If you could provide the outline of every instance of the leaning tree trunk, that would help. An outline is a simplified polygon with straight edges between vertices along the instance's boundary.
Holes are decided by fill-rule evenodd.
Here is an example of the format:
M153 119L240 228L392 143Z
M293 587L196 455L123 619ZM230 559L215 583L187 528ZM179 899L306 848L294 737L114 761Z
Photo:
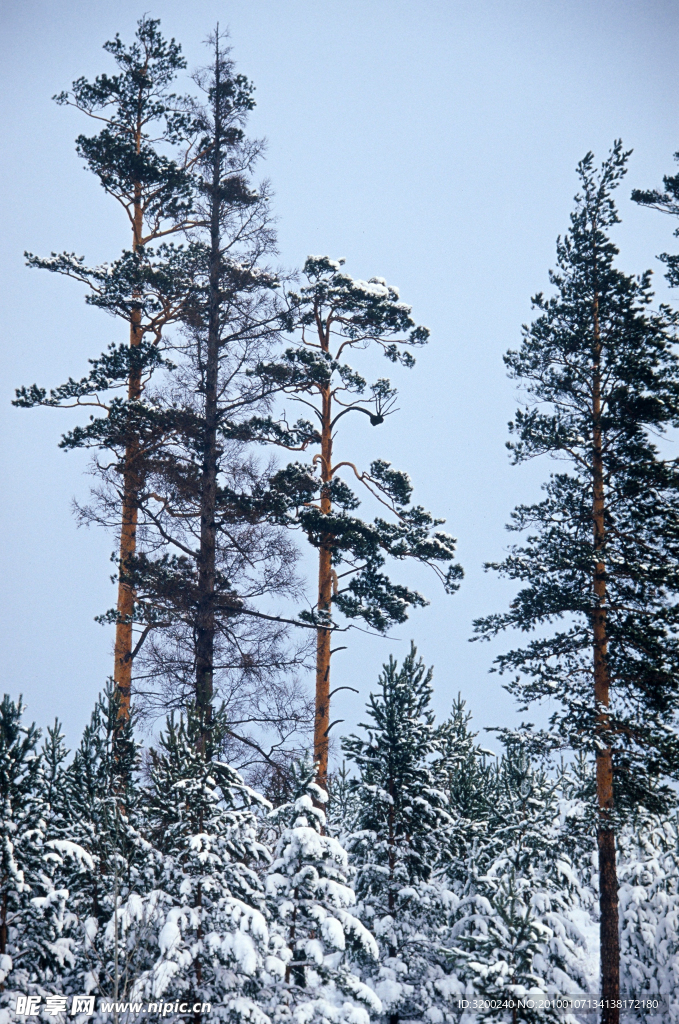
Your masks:
M323 788L327 788L330 713L330 694L331 628L318 628L317 633L315 709L314 732L314 758L317 765L317 783ZM321 465L322 488L321 493L321 511L323 515L330 515L332 509L329 488L332 477L331 391L329 385L322 390ZM319 549L318 603L317 608L319 616L329 617L331 612L333 580L332 559L332 548L329 534L322 539Z
M601 983L601 994L604 1005L601 1018L602 1024L619 1024L619 1008L609 1005L620 999L619 969L620 963L618 908L618 890L615 834L612 821L614 799L612 751L607 739L596 754L596 782L599 813L597 833L599 864ZM594 301L594 365L592 399L593 423L593 473L594 593L593 636L594 691L598 712L598 730L605 735L609 727L610 677L608 661L607 599L604 556L605 534L605 506L601 409L601 341L597 295Z

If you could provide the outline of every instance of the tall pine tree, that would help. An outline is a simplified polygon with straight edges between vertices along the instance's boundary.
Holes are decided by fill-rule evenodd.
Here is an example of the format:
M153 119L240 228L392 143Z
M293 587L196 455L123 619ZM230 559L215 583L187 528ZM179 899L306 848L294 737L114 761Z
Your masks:
M652 311L648 272L635 279L615 267L616 248L607 232L619 221L612 195L624 174L628 155L618 141L598 172L589 153L577 167L581 185L567 235L557 241L557 270L549 275L555 294L535 296L536 319L525 329L522 347L504 357L510 374L525 390L528 402L510 426L514 439L509 445L516 463L547 453L569 467L549 477L542 502L516 508L510 529L529 534L495 569L522 585L508 612L478 621L477 631L488 638L507 628L540 633L526 646L509 651L495 660L499 670L515 675L507 687L523 709L536 702L551 701L550 730L543 737L547 746L585 751L595 762L600 895L601 982L603 999L614 1000L619 997L619 933L615 835L618 819L635 806L657 808L671 799L671 790L657 781L678 776L679 752L675 729L679 697L679 465L665 456L655 437L679 422L679 365L674 347L674 330L679 318L664 307ZM618 1008L604 1009L604 1024L618 1024Z
M453 562L456 541L436 528L443 523L419 506L411 505L412 485L408 475L381 458L372 462L369 470L361 470L344 452L336 462L335 444L340 422L351 413L361 413L373 427L380 425L393 410L397 392L384 377L370 384L345 360L350 353L373 347L392 362L411 368L415 362L411 350L428 342L429 330L414 323L409 306L400 301L398 290L381 279L355 280L342 269L343 262L323 256L309 256L304 267L305 286L289 295L289 309L281 320L287 331L296 332L296 345L288 349L281 363L261 366L260 373L287 384L284 389L313 412L312 439L320 443L320 452L313 457L315 500L305 493L310 467L301 468L299 496L286 521L300 527L318 554L318 591L314 610L305 617L317 627L314 753L320 786L327 787L330 716L330 672L335 609L350 619L359 619L382 634L391 624L405 622L409 608L426 605L423 595L389 578L383 569L388 556L397 560L412 558L433 567L449 594L458 589L463 570ZM362 502L342 477L342 470L389 513L389 519L378 515L371 524L353 514Z
M125 577L126 564L136 555L138 495L142 483L140 455L157 430L155 418L142 401L150 375L164 361L160 351L163 329L179 317L191 292L193 257L189 249L160 241L190 225L193 191L190 169L199 154L191 144L196 130L188 101L170 92L173 81L187 65L175 40L164 40L157 20L144 16L138 23L134 42L127 47L118 36L103 45L119 69L117 74L102 73L91 83L81 76L70 89L53 97L58 104L73 106L102 127L95 136L79 135L76 150L110 196L120 204L131 231L131 245L114 263L89 268L82 258L67 252L42 258L27 254L28 264L72 278L88 286L87 302L125 320L129 328L129 343L111 346L102 356L93 360L89 375L49 391L35 385L17 390L17 406L86 407L98 412L86 427L77 427L63 438L62 447L112 448L117 454L120 542L114 678L120 693L120 711L123 718L129 714L132 663L134 594ZM116 397L122 389L127 398Z
M141 630L135 650L144 705L178 707L188 697L194 701L208 730L213 698L229 700L232 740L257 719L261 731L268 727L284 733L307 708L286 686L285 671L297 652L288 652L284 624L257 604L283 594L296 594L295 551L282 525L267 523L267 470L259 467L248 442L267 430L268 403L278 384L260 379L254 371L278 337L280 303L276 299L277 279L262 263L275 249L267 184L255 187L253 176L263 143L247 138L244 128L253 103L251 83L236 70L220 33L210 37L211 63L194 76L204 102L192 109L200 158L194 166L195 199L190 243L194 259L195 289L183 315L183 328L169 343L175 368L150 395L160 428L155 443L139 454L143 483L138 492L140 537L137 556L127 560L126 581L136 596L134 617Z

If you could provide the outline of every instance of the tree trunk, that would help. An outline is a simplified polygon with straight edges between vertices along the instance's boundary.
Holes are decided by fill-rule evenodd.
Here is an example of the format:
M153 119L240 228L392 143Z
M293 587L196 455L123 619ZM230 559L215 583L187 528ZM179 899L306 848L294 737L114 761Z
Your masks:
M317 782L322 788L327 788L330 711L330 687L331 629L319 628L317 632L316 681L314 735L314 756L317 766ZM321 510L324 515L330 515L332 508L329 492L332 473L331 391L329 386L322 391L321 459L322 488L321 493ZM320 544L319 553L318 602L317 609L319 615L330 615L333 584L332 549L329 537Z
M600 939L602 1000L617 1001L620 997L619 972L618 887L616 864L616 852L615 835L612 829L600 826L598 836L599 871L600 885ZM615 1007L603 1008L601 1020L603 1024L619 1024L619 1009Z
M8 895L5 890L2 897L0 917L0 957L6 953L8 938ZM0 992L5 991L5 984L3 981L0 985ZM9 880L4 879L5 883Z
M293 892L293 909L288 937L288 945L293 954L293 958L297 955L295 946L297 913L299 894L299 890L296 886ZM297 966L294 969L289 961L286 966L285 975L285 983L289 985L293 971L295 972L294 983L304 987L304 968Z
M195 957L194 964L195 983L194 992L194 1004L199 1001L199 994L203 989L203 983L202 960L200 955ZM202 886L199 880L197 887L197 905L199 915L202 915ZM203 929L202 926L202 918L199 916L197 931L198 946L202 946ZM202 1013L198 1012L193 1015L194 1024L199 1024L202 1020Z
M201 517L196 625L196 701L201 723L203 752L212 714L214 660L216 537L216 501L218 460L217 437L219 356L220 330L220 294L221 234L220 230L221 138L220 103L220 63L217 49L215 65L213 165L212 186L210 200L210 228L211 234L208 326L205 377L203 456L200 499Z
M389 781L389 794L391 798L388 813L388 825L389 829L388 838L388 860L389 880L388 903L389 914L394 917L396 908L395 891L395 874L396 860L395 837L395 789L393 775ZM389 945L389 956L394 959L397 955L397 948L393 945ZM390 1021L398 1021L398 1014L390 1016Z
M608 657L605 563L603 559L605 540L605 507L603 449L601 417L601 341L597 295L593 307L594 329L593 402L593 523L595 568L593 585L595 604L593 619L594 694L598 709L598 730L604 734L609 726L609 717L605 710L610 704L610 677ZM611 818L614 802L612 752L607 742L596 754L596 781L599 812L597 837L599 858L600 911L601 995L604 1001L617 1001L620 995L619 976L618 892L615 839ZM619 1024L619 1008L610 1006L602 1010L601 1024Z
M117 603L117 617L114 662L114 682L119 700L118 715L121 720L128 720L130 712L132 663L132 618L134 610L135 596L134 590L124 580L127 569L136 552L136 536L138 512L138 497L140 485L138 464L139 456L139 442L137 438L131 438L126 447L123 468L123 489L119 562L119 577ZM136 252L142 240L143 221L141 188L140 184L135 191L132 249ZM128 381L128 401L138 401L141 395L141 369L131 369ZM132 311L130 326L130 348L138 347L141 342L141 311ZM138 152L141 142L141 130L136 141Z
M8 893L5 891L2 896L1 910L0 915L0 955L6 954L8 935L8 926L7 922L8 916Z

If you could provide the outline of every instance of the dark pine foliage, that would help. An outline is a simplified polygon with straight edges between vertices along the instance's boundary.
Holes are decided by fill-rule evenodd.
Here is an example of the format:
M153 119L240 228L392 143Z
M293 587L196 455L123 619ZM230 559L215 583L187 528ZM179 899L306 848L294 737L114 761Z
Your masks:
M618 814L640 805L658 811L673 799L667 781L679 774L679 747L674 730L679 698L679 464L666 456L661 435L679 424L679 362L674 348L677 317L667 307L651 308L650 273L630 277L614 266L618 251L607 233L619 220L611 194L624 175L627 156L619 141L598 172L589 153L578 167L581 186L568 234L557 241L557 270L549 275L555 294L535 296L536 319L524 331L522 347L504 357L511 377L522 384L528 402L509 426L514 439L508 444L516 464L546 453L562 462L565 470L549 476L543 500L514 510L510 530L528 534L494 570L522 585L508 611L476 622L478 635L489 638L508 628L538 634L526 644L495 659L498 671L513 674L508 688L524 710L536 702L550 702L550 730L532 736L540 747L583 750L596 761L602 906L602 962L613 986L617 975L617 888L613 839Z

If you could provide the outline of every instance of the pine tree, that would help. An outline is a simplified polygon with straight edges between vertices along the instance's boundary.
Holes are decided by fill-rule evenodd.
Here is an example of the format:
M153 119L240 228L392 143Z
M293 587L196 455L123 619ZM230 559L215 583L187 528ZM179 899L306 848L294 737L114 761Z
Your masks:
M487 834L494 811L494 753L475 742L477 734L470 730L471 715L459 693L448 719L436 727L436 745L438 756L433 765L437 785L446 795L451 824L446 833L446 840L439 855L446 867L447 876L452 886L464 885L467 875L467 862L476 841Z
M21 720L23 709L21 701L16 706L6 694L0 706L0 786L2 802L1 832L0 901L0 967L3 989L28 981L28 973L21 972L21 959L27 945L26 918L31 893L30 877L40 857L40 847L44 837L40 825L40 808L37 799L39 776L39 760L37 752L38 732L35 726L22 727Z
M38 821L34 800L39 774L39 764L36 748L39 735L34 725L26 729L21 727L22 704L15 705L6 694L0 707L0 781L3 805L1 824L2 830L2 877L0 887L0 955L2 959L3 983L13 966L12 954L17 943L17 931L20 935L20 914L28 885L16 853L17 846L27 836L34 835Z
M427 604L421 594L393 581L383 571L387 555L399 560L411 557L433 568L450 594L458 588L462 569L453 563L455 539L436 529L443 523L418 506L410 505L413 487L407 474L396 470L384 459L375 460L368 471L362 471L346 457L334 463L334 445L340 419L350 413L359 411L376 427L393 411L397 393L384 377L370 384L344 360L348 351L377 348L392 362L411 368L415 363L411 350L426 343L430 332L413 321L410 307L400 301L398 290L379 277L365 281L352 279L342 268L343 261L310 256L304 265L305 286L289 296L289 310L281 319L287 331L296 331L296 345L288 349L282 362L260 366L261 375L286 384L285 390L314 411L314 438L320 442L320 453L314 456L312 467L289 467L282 481L302 485L297 503L291 501L287 522L299 526L318 553L318 598L314 612L303 617L317 627L314 750L319 786L327 787L330 716L330 673L333 608L350 619L359 619L381 634L392 624L405 622L409 608ZM379 517L369 524L353 514L361 502L339 474L343 468L392 515L390 520ZM303 492L312 478L312 495Z
M679 822L675 811L670 816L641 813L627 823L620 836L619 845L620 912L621 924L621 969L623 990L635 993L637 999L659 999L660 1005L656 1012L648 1011L638 1014L637 1020L679 1022Z
M3 1020L12 1020L16 994L49 995L63 991L63 975L73 961L73 954L77 939L69 906L69 892L58 884L58 866L62 860L55 846L51 824L51 768L57 771L65 753L58 726L49 731L42 757L37 745L40 734L34 725L24 726L21 721L24 709L20 699L16 705L6 694L0 706L0 790L3 808L0 824L2 857L0 875L0 985Z
M679 216L679 173L673 176L667 175L663 177L664 190L633 190L632 199L638 203L675 217ZM664 253L658 257L667 266L666 277L671 287L679 287L679 255ZM679 162L679 153L674 153L674 159ZM675 237L679 237L679 227L674 232Z
M369 1012L380 1013L381 1005L374 992L359 980L357 972L361 965L377 959L378 953L374 938L353 913L355 894L351 886L347 854L337 839L327 835L325 813L321 808L327 801L327 793L314 782L318 770L312 762L301 762L292 772L292 800L275 809L271 815L272 823L283 827L266 883L273 942L269 965L271 971L269 1012L274 1023L292 1021L296 1024L368 1024Z
M355 831L355 825L359 807L356 791L352 781L351 773L344 759L340 768L331 773L329 777L328 800L326 807L326 819L328 834L338 838L343 845L347 836Z
M121 719L118 692L111 684L98 699L79 746L71 762L52 785L53 795L50 817L50 846L58 860L54 870L61 889L67 890L74 940L72 955L61 972L64 991L70 994L90 993L109 999L128 999L137 977L147 965L142 944L127 941L118 926L119 909L133 894L138 901L152 887L158 855L148 840L138 778L139 748L133 736L133 716Z
M552 778L533 766L522 744L507 739L507 750L500 762L492 767L486 782L489 811L484 814L485 831L472 830L465 859L457 864L453 886L459 898L450 935L453 942L451 964L472 995L495 1001L496 1009L484 1010L483 1018L533 1021L564 1018L561 1010L505 1009L510 1000L591 993L588 938L580 926L583 908L582 889L578 872L579 857L566 828L561 797L564 781L562 777Z
M46 736L40 751L38 783L43 855L39 871L32 880L30 904L27 916L27 931L31 948L23 963L32 962L32 982L40 978L42 994L64 993L64 980L74 965L79 938L77 917L71 909L71 892L64 885L64 866L67 861L81 862L87 859L87 853L72 840L63 841L59 829L60 807L66 760L68 753L59 721L55 720L54 725L46 729Z
M103 126L97 135L77 137L76 150L104 188L121 206L132 231L131 247L110 265L91 267L73 253L54 254L46 259L27 254L28 264L70 277L87 286L87 302L123 319L129 326L129 345L113 345L100 357L91 361L90 374L49 391L35 385L17 390L16 406L86 407L96 410L89 424L66 433L61 447L109 448L117 455L120 547L114 676L120 695L121 716L129 714L134 595L125 578L126 563L135 556L141 452L153 442L159 426L153 409L142 401L151 373L165 362L160 348L163 330L179 317L192 292L193 252L161 240L190 224L194 190L190 173L196 154L190 144L196 131L187 102L170 91L173 80L187 65L175 40L166 41L160 33L159 21L144 16L138 23L135 41L127 47L118 36L103 45L120 71L116 74L103 73L91 83L81 76L70 89L53 97L58 104L72 106ZM126 390L127 401L115 396L122 389Z
M275 301L276 278L261 263L275 248L267 184L256 188L252 178L263 144L244 135L247 118L254 105L252 84L236 70L219 32L210 38L211 64L194 75L205 102L192 110L200 156L193 168L195 195L190 245L195 256L194 289L179 332L169 347L176 368L152 394L163 432L138 462L145 482L138 494L140 537L137 558L127 560L126 580L137 596L133 615L143 630L135 650L146 708L175 707L193 699L208 728L213 700L229 699L231 747L244 731L241 749L248 746L248 717L284 733L306 709L285 681L285 669L299 660L296 651L287 652L286 625L258 607L264 597L297 594L296 555L282 526L267 523L266 495L268 471L259 469L247 441L260 438L259 423L266 434L268 405L277 385L260 380L254 370L278 336L280 302Z
M375 934L380 950L380 964L365 967L364 974L383 1002L383 1020L393 1024L405 1019L443 1020L460 988L447 970L443 953L449 916L457 901L437 872L439 854L451 822L444 793L438 788L433 759L438 749L433 713L430 709L432 669L426 670L413 645L400 670L393 657L384 667L377 693L371 694L367 708L370 721L362 726L368 737L351 736L343 740L343 751L360 772L354 784L357 801L356 829L346 842L356 874L356 891L360 918Z
M212 41L214 56L213 67L203 77L202 86L209 104L205 112L205 128L202 187L206 200L205 216L209 219L210 244L206 262L206 305L202 341L204 346L202 383L204 392L204 406L198 448L202 457L200 495L200 545L197 559L196 658L196 703L204 719L208 724L213 692L215 620L218 482L220 458L218 436L219 424L220 352L239 335L256 333L252 304L239 302L240 293L252 293L274 283L256 267L256 260L274 243L268 227L267 198L252 191L246 176L258 155L259 147L244 144L242 128L246 114L253 106L251 84L242 76L236 76L217 32ZM238 251L234 251L233 220L242 228L249 221L247 263L237 259Z
M508 687L524 709L535 701L550 700L555 708L545 746L582 750L595 761L601 910L601 996L614 1001L619 995L618 903L615 852L616 816L643 805L656 810L672 799L669 788L657 782L678 775L679 753L674 727L679 698L678 604L679 466L665 458L652 437L679 421L679 366L673 346L677 318L665 307L650 311L649 273L636 278L625 275L614 264L617 251L607 232L619 220L611 194L624 175L627 156L618 142L598 173L589 153L578 167L581 186L568 234L557 242L558 270L550 275L556 294L533 299L539 316L525 330L522 348L505 356L510 375L521 382L530 401L510 426L516 439L510 445L516 463L546 453L569 463L571 470L550 476L544 501L515 509L511 530L530 531L527 540L494 568L523 585L508 612L479 621L477 630L488 638L507 628L542 631L529 645L498 657L497 668L517 674ZM605 1009L604 1024L618 1023L618 1009Z
M267 803L243 783L237 772L217 758L223 720L219 710L214 715L210 732L206 735L201 714L191 707L178 721L170 718L156 748L151 753L151 784L144 796L146 823L153 848L158 851L152 888L141 898L136 892L119 906L118 925L123 944L143 947L148 966L135 979L131 998L157 1000L169 996L192 1009L198 1004L211 1004L211 1015L221 1020L266 1021L257 1004L263 984L263 965L268 946L268 933L264 912L264 893L257 871L269 861L266 850L258 840L255 809ZM201 1010L193 1010L193 1018L201 1020Z

